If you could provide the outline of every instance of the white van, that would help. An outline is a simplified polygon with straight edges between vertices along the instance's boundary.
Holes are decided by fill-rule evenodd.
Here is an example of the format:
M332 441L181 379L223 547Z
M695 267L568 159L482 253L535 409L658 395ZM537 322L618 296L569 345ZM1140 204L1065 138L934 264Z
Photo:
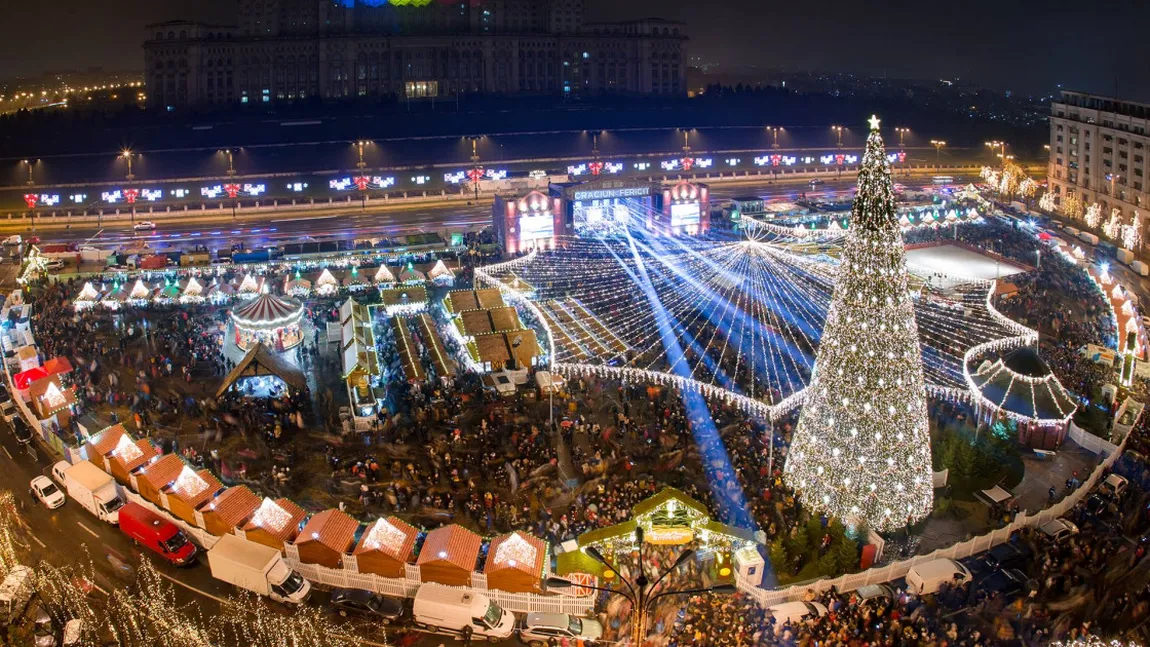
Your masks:
M950 582L959 585L972 581L971 572L963 565L952 559L943 558L915 565L910 569L905 578L909 590L919 595L923 595L936 593L944 582Z
M416 626L428 632L455 636L484 638L494 643L510 637L515 629L516 622L513 614L502 609L486 596L469 590L431 583L421 585L415 596L413 606L413 620Z
M778 626L788 622L795 624L814 618L819 618L827 615L828 610L823 604L815 602L794 601L772 606L767 611L774 619Z

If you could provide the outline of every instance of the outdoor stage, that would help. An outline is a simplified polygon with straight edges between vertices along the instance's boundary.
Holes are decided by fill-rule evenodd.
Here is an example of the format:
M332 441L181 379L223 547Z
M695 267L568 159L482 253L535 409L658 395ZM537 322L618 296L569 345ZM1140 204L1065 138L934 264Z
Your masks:
M906 261L911 272L920 276L939 273L952 277L972 278L990 280L1024 272L1030 269L1015 263L978 252L966 247L952 244L945 244L906 249Z

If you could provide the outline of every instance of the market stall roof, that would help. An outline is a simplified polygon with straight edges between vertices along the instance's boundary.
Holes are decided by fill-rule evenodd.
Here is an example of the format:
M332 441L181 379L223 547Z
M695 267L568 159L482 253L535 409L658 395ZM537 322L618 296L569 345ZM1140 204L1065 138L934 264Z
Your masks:
M147 439L140 439L133 442L131 436L125 433L119 439L111 454L112 460L117 462L126 472L130 472L147 463L153 458L158 456L158 452Z
M273 375L284 381L289 387L299 390L305 389L307 385L306 378L300 369L275 353L271 351L261 343L257 343L247 351L245 355L231 371L217 390L216 397L220 396L237 381L242 378L269 375Z
M666 487L655 494L641 501L632 507L632 515L636 517L645 516L666 506L669 502L673 501L693 510L701 516L710 517L706 506L692 498L680 490L670 487Z
M221 483L207 468L196 471L184 464L179 473L169 487L172 495L177 496L192 508L197 508L208 500L223 487Z
M16 374L13 377L13 381L17 389L21 391L28 389L32 383L45 378L51 375L44 366L38 366Z
M391 270L386 265L382 265L374 272L373 281L378 284L395 283L396 279Z
M453 313L471 310L487 309L505 306L502 294L497 288L487 288L478 290L458 290L450 292L444 300L444 304L448 311Z
M986 399L998 408L1028 420L1062 421L1070 418L1077 409L1077 404L1032 346L1023 346L992 362L985 360L972 377L975 385Z
M540 355L540 350L534 329L526 329L507 333L498 333L482 335L476 335L473 342L475 347L478 361L491 363L493 367L506 365L513 357L517 367L527 367L532 366L532 360Z
M354 551L356 555L367 552L378 552L383 553L398 561L408 561L413 551L419 532L416 528L396 517L391 516L386 518L381 518L372 523L362 535Z
M432 280L445 279L454 279L455 275L447 266L441 258L435 264L428 273L428 275Z
M60 375L69 373L73 371L73 367L71 363L66 357L59 356L48 360L42 367L49 374Z
M978 492L977 497L985 503L989 505L995 505L1000 504L1014 497L1013 493L997 485L991 488Z
M337 509L328 509L316 514L308 521L295 541L296 546L312 541L317 542L339 553L346 553L352 546L359 522L345 513Z
M151 287L141 279L138 279L134 285L129 295L130 299L141 300L149 298L151 294Z
M127 433L122 424L118 423L102 430L90 438L89 442L96 455L102 456L106 456L118 446L120 438Z
M503 306L489 309L464 311L460 313L460 319L462 323L463 333L468 336L483 334L505 332L521 330L523 326L514 307L510 306Z
M490 543L484 569L485 573L505 569L514 569L530 575L537 576L542 574L545 560L549 558L546 542L538 538L528 534L517 531L494 538Z
M273 329L300 322L303 312L303 306L295 300L266 293L232 312L232 317L238 327L245 328Z
M72 387L63 385L57 375L53 375L37 380L30 385L28 391L31 398L39 403L40 412L45 415L59 411L76 403L75 395Z
M236 527L250 519L261 503L261 499L246 486L233 486L225 490L211 500L206 509L213 512L229 527Z
M307 515L306 511L290 500L285 498L273 500L265 497L256 510L251 519L245 526L245 531L253 531L258 529L281 541L287 541L292 537L299 525Z
M437 561L443 561L464 570L473 571L476 566L476 562L482 543L481 537L475 533L456 524L452 524L433 530L427 534L416 564L421 565Z
M381 301L384 306L394 306L411 303L412 304L427 302L427 292L425 287L421 286L404 286L406 287L388 289L381 291Z
M177 454L166 454L156 459L141 470L139 477L147 479L157 490L166 487L176 480L185 464Z

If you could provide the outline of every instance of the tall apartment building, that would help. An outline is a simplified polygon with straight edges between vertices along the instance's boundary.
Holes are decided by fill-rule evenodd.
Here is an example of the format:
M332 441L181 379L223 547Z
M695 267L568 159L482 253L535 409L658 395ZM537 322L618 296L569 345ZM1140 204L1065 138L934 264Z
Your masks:
M145 80L149 106L160 108L281 102L313 98L396 96L415 99L473 93L488 94L589 95L605 93L679 95L686 93L687 40L683 24L655 18L621 23L584 23L583 0L460 0L445 2L395 4L374 0L237 0L235 26L216 26L181 20L151 25L145 46Z
M1063 91L1059 100L1051 104L1048 182L1058 204L1070 193L1079 193L1086 204L1098 202L1107 218L1113 208L1119 208L1124 222L1130 222L1135 210L1150 210L1150 187L1147 183L1147 157L1150 153L1150 104L1116 100L1112 98L1078 92Z

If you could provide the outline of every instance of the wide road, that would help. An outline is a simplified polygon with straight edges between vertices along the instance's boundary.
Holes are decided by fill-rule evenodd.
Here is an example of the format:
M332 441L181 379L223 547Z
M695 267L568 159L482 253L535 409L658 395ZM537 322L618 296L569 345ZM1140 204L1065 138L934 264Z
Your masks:
M491 204L488 198L472 203L393 205L363 209L346 208L295 213L290 212L245 214L234 220L226 217L207 220L200 218L183 223L157 219L157 229L138 231L122 220L101 228L95 223L74 224L70 228L44 227L35 232L45 243L62 242L95 244L108 247L116 247L144 239L154 249L181 248L202 244L212 250L241 242L249 249L279 243L313 239L339 239L394 236L433 231L461 231L483 228L491 223ZM812 188L806 180L782 182L755 181L751 183L716 184L711 187L711 207L724 206L732 197L757 196L768 199L797 199L802 195L831 199L848 195L856 183L854 177L823 182ZM18 233L28 236L27 224L20 221L0 221L0 236ZM901 181L910 189L931 185L929 177L921 176ZM955 182L966 183L974 178L957 177ZM136 220L145 220L147 215L139 215Z

